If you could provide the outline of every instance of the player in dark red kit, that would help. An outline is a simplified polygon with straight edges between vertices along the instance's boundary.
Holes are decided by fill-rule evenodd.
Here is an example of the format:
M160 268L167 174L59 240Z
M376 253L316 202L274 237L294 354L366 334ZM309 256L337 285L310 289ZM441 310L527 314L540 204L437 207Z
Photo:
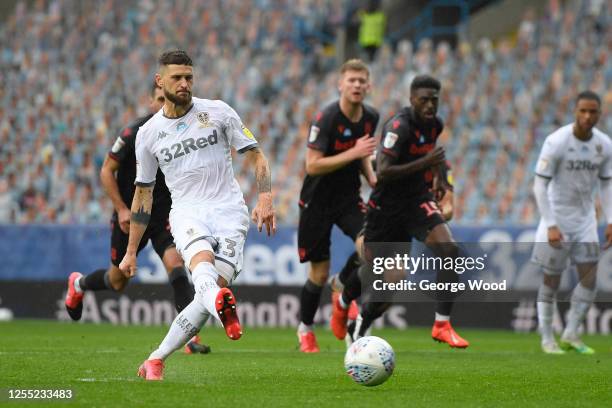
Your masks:
M437 79L427 75L415 77L411 85L410 106L403 109L386 122L377 157L377 173L378 181L368 203L368 211L364 227L364 244L367 249L368 242L409 242L414 238L425 243L438 257L457 257L459 250L443 215L437 204L451 188L447 181L447 165L443 148L435 144L443 129L443 122L436 116L441 85ZM456 333L449 322L454 301L446 293L442 293L442 298L437 304L432 335L433 340L448 343L451 347L464 348L470 344ZM380 317L391 304L387 302L368 302L363 306L362 311L356 322L349 327L350 341L363 336L376 318ZM457 282L458 276L453 272L438 271L438 282ZM359 287L357 293L345 290L342 296L345 301L350 301L361 294Z
M150 97L150 113L136 120L121 131L104 162L100 174L101 182L115 209L111 221L111 266L107 269L99 269L86 276L74 271L69 277L65 305L69 315L75 321L81 319L83 305L82 301L85 291L98 291L105 290L122 291L128 283L129 278L119 270L118 266L125 254L127 246L131 212L130 208L135 190L134 182L136 174L135 139L138 129L163 107L165 99L163 91L153 82ZM151 221L138 250L140 252L150 239L154 248L167 270L170 283L173 289L176 309L179 312L193 300L195 291L188 279L183 262L174 245L168 221L171 204L170 194L165 184L163 174L158 170L154 194L154 202ZM190 353L210 353L209 347L200 343L195 337L186 345L185 352Z
M312 328L313 320L319 305L321 293L329 275L330 257L330 237L333 224L337 226L354 241L363 225L364 206L360 196L360 184L359 173L362 172L372 187L377 183L369 158L375 149L376 143L373 137L379 118L378 111L362 103L369 89L369 69L361 60L349 60L341 66L339 83L340 99L332 103L318 113L315 121L310 128L306 158L306 175L300 195L300 216L298 232L299 257L301 262L310 262L308 278L301 293L301 321L297 331L302 352L318 352L319 348ZM339 277L340 284L351 270L358 267L358 257L355 252L347 261Z

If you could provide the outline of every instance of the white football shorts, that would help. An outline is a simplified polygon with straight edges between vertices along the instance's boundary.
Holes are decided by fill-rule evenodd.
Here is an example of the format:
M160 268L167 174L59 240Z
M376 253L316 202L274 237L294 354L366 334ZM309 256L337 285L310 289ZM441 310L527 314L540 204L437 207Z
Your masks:
M173 208L170 213L169 219L171 230L177 249L188 268L194 255L202 251L212 251L215 255L215 265L218 272L230 285L242 270L243 262L243 251L250 220L246 206L242 205L229 205L219 206L201 205L188 207Z

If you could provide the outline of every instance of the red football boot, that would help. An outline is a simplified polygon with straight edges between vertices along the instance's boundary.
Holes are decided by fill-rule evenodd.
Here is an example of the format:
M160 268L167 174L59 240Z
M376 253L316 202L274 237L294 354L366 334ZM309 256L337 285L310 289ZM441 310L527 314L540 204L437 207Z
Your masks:
M309 332L303 333L298 332L298 336L300 345L300 351L307 353L318 353L320 350L315 337L314 332L310 331Z
M469 342L464 339L455 332L450 323L450 321L435 321L432 330L432 336L433 340L449 344L450 347L455 348L466 348L469 346Z
M154 359L152 360L145 360L139 368L137 375L147 380L163 380L163 373L164 365L162 359Z
M233 340L237 340L241 337L242 332L237 312L235 298L232 292L229 288L221 288L217 295L215 304L217 312L224 327L228 337Z
M332 292L332 313L330 321L331 330L337 339L342 340L345 338L347 331L347 321L349 317L349 309L345 309L341 307L340 303L340 299L341 293L337 292Z
M74 286L75 280L83 276L80 272L73 272L69 275L68 284L68 288L65 300L65 306L69 315L73 321L77 321L81 319L83 306L82 303L84 292L78 293Z

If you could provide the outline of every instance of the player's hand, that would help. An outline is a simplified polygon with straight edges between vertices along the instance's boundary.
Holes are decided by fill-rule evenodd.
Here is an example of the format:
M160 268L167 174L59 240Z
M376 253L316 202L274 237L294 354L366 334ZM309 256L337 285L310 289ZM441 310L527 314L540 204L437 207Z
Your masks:
M612 246L612 224L608 224L606 227L604 234L606 241L606 245L605 243L604 249L607 249Z
M438 146L432 150L425 155L424 159L426 163L426 167L431 167L444 164L446 160L444 147Z
M137 265L136 254L134 253L127 252L123 259L119 265L119 269L126 278L130 278L135 276L137 269Z
M252 221L257 224L258 231L262 232L262 226L266 225L266 231L268 236L275 234L276 230L276 224L275 215L272 203L272 194L269 192L265 193L260 193L258 201L252 212Z
M552 226L548 228L548 241L550 245L554 248L560 249L561 247L561 243L563 240L563 236L561 232L557 226Z
M351 149L355 159L360 159L368 157L373 154L376 147L376 139L367 134L357 140L355 145Z
M126 234L129 234L129 230L131 215L131 210L127 207L118 211L118 218L119 226L122 232Z

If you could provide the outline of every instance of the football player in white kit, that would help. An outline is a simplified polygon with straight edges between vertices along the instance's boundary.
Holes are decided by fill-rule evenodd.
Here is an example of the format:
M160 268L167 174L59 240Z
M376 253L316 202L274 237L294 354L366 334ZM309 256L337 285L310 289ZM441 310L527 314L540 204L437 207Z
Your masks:
M164 92L166 100L163 108L140 128L136 136L137 185L131 209L132 214L127 252L119 267L126 275L133 276L136 271L136 251L151 214L153 185L158 166L164 174L166 183L171 194L172 204L169 218L171 230L178 250L192 274L196 294L193 301L178 314L161 344L139 368L138 375L148 380L162 380L164 361L170 354L181 347L201 328L211 315L216 316L223 325L228 337L233 340L239 339L242 333L236 310L235 298L228 287L242 269L243 248L249 224L249 217L242 193L233 173L231 154L232 146L239 154L243 152L255 171L259 195L257 204L252 213L252 218L260 230L265 224L268 235L275 233L275 220L271 191L271 178L268 163L251 132L244 126L235 111L223 101L192 98L193 70L191 58L181 49L161 54L156 81Z
M577 331L596 296L596 275L599 256L599 243L594 198L599 183L601 201L607 224L605 231L606 247L612 244L612 143L607 135L595 128L601 113L601 100L595 92L585 91L578 95L575 108L575 122L559 129L546 138L536 166L534 185L534 193L541 216L532 256L532 260L543 268L543 281L538 291L537 308L542 350L549 354L560 354L572 349L582 354L593 354L594 350L582 343ZM560 346L556 343L552 329L556 293L561 279L561 274L567 265L568 257L576 265L580 280L572 292L567 324L561 337Z

